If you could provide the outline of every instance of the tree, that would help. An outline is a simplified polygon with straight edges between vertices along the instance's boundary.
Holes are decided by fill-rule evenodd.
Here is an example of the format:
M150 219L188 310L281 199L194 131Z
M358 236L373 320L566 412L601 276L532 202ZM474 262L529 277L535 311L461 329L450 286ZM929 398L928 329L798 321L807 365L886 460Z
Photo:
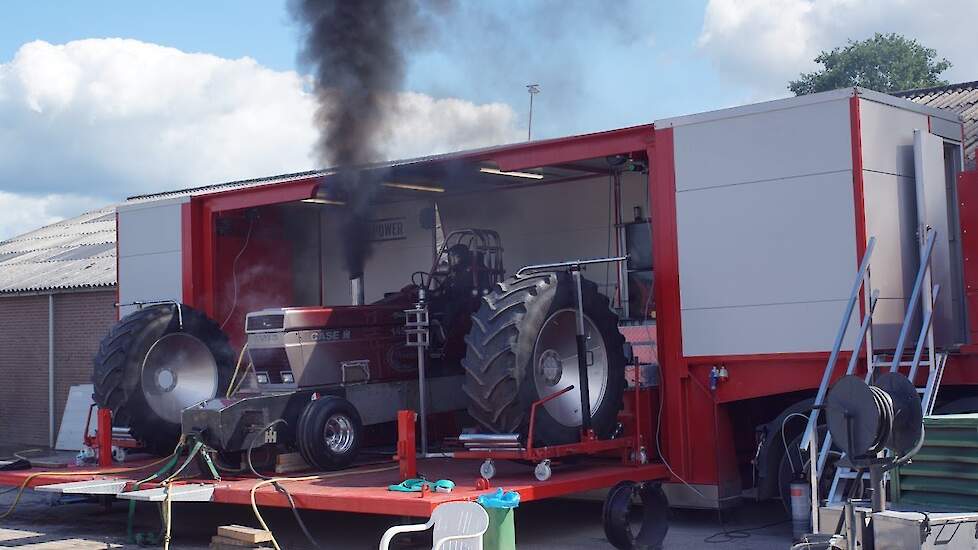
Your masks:
M790 82L788 88L797 95L801 95L846 87L859 86L882 92L890 92L918 88L947 85L947 81L939 78L940 74L952 66L945 58L938 59L936 50L923 46L915 40L893 33L887 34L877 33L871 38L860 41L849 40L845 47L822 51L814 60L824 66L822 70L801 74L799 79Z

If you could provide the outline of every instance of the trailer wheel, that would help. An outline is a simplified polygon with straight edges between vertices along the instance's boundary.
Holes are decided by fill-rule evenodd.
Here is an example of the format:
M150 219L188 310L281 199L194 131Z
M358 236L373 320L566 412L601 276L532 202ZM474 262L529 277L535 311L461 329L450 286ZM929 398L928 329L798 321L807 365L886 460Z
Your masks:
M641 484L630 481L622 481L615 485L609 492L604 503L602 516L604 529L608 541L618 550L660 549L668 530L668 503L660 484L650 482Z
M363 427L361 419L355 407L348 400L335 396L324 396L309 403L299 417L296 438L300 454L308 464L322 470L337 470L350 465L357 456L363 436Z
M129 426L132 436L154 454L164 455L173 451L181 433L181 415L184 408L226 392L234 366L234 355L226 336L218 325L201 312L184 305L178 308L171 303L144 307L122 318L103 339L94 360L93 380L95 401L98 406L112 410L114 426Z
M472 329L466 337L467 351L462 364L467 374L463 388L469 399L469 414L491 432L528 434L531 404L571 385L579 387L576 345L576 288L572 277L567 272L547 272L513 277L497 285L492 293L484 297L480 308L472 317ZM601 438L610 437L615 428L624 390L624 339L617 327L618 318L610 308L608 298L600 294L596 284L586 279L581 284L589 360L588 375L593 430ZM536 444L560 444L578 441L581 422L580 392L572 390L542 405L537 412L535 431Z

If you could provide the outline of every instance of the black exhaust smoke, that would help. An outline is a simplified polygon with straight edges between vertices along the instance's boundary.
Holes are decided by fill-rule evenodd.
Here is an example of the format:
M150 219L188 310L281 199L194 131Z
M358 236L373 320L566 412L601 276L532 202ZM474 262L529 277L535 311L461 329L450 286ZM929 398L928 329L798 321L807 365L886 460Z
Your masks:
M351 278L358 278L370 253L368 218L371 200L384 176L380 171L348 171L344 169L383 160L381 146L386 119L396 108L397 93L403 85L405 60L403 50L409 41L426 34L417 3L413 0L293 0L290 6L292 15L302 30L304 42L299 59L313 69L318 106L315 120L320 132L316 153L322 166L336 168L338 173L328 178L328 185L346 197L347 207L343 209L342 238L347 266ZM442 7L445 2L435 2L435 7Z

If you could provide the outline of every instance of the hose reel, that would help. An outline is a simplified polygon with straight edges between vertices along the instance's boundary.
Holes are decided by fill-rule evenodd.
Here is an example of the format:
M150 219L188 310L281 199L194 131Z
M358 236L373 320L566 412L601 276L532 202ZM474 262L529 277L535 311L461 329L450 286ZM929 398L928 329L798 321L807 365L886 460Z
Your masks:
M833 439L852 461L872 457L888 448L895 455L903 456L912 451L922 436L922 419L921 400L913 384L903 375L889 371L879 376L873 384L869 385L856 376L846 376L837 381L829 393L825 404L827 425Z
M923 417L920 396L911 381L901 374L894 372L888 372L877 376L871 386L857 376L845 376L837 381L827 395L825 406L826 422L833 441L846 453L841 463L861 471L869 469L873 491L873 511L882 511L886 508L883 496L883 474L908 460L918 449L923 439Z

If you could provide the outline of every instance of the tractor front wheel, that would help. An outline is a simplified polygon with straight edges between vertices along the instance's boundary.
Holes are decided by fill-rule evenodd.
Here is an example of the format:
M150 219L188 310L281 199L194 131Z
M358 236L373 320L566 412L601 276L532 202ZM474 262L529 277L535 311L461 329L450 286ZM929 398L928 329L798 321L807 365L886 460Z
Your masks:
M349 466L357 456L363 437L363 425L359 414L354 406L347 400L336 396L324 396L309 403L303 411L298 421L296 437L300 454L308 464L322 470L336 470Z

